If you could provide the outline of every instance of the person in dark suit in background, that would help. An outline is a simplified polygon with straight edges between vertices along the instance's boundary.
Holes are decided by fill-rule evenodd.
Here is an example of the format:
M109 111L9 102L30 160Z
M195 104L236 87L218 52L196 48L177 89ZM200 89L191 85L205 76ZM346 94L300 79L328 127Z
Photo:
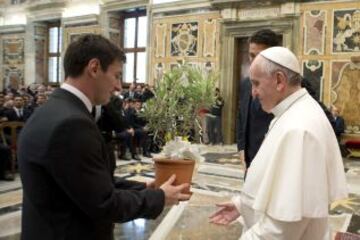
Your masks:
M41 108L37 109L25 125L19 139L18 152L21 179L23 186L22 240L51 240L55 239L72 240L84 239L91 240L113 240L113 223L129 221L138 218L156 218L162 211L165 204L173 204L181 200L189 200L189 195L180 193L188 184L172 186L176 176L173 176L158 189L153 189L154 182L145 183L129 182L124 180L122 184L115 185L112 178L111 165L105 143L97 126L91 114L92 107L96 105L103 105L108 102L112 93L117 87L125 57L124 52L101 35L87 34L69 44L64 57L65 83L51 95L50 99Z
M340 112L338 108L334 105L332 105L330 109L332 114L334 118L335 124L334 128L335 134L339 143L340 143L341 137L341 136L345 131L345 123L344 118L339 115Z
M128 91L124 93L124 98L127 99L136 99L141 97L141 91L140 93L135 89L136 87L135 83L131 83L129 87L129 90Z
M129 128L129 125L123 113L122 104L123 106L122 99L118 96L113 94L110 99L109 103L101 107L100 119L96 122L99 128L105 141L106 145L108 149L109 156L111 163L112 172L114 172L116 165L116 160L114 152L114 148L115 140L113 136L113 132L120 132L125 130ZM120 87L121 89L121 84Z
M246 169L249 167L253 159L258 151L268 129L269 124L273 117L273 115L265 112L262 109L259 100L251 96L252 88L249 77L248 77L240 82L240 103L238 111L237 124L237 140L238 152L240 150L241 160L245 162ZM277 46L279 45L278 37L274 32L268 29L256 31L249 39L249 55L250 63L254 60L258 53L270 47ZM245 172L245 178L246 176L246 170Z
M141 98L142 102L145 102L150 99L154 97L154 93L150 90L150 88L148 84L145 84L143 90L143 92Z
M7 116L8 121L17 121L24 122L29 118L32 113L32 112L29 108L25 108L24 105L24 101L22 97L20 96L15 96L14 101L14 107L6 110L5 110L4 114L6 118Z

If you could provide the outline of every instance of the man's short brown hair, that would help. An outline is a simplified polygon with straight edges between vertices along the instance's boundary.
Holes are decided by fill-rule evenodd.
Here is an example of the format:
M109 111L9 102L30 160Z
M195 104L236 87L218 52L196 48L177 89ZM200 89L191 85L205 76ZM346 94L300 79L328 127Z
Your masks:
M82 36L78 39L70 44L67 49L65 55L64 60L64 64L65 78L70 77L78 77L83 73L84 69L90 60L95 58L99 60L102 70L106 71L109 65L113 63L116 59L121 62L125 62L126 58L124 52L114 44L104 37L100 35L92 34L87 34Z

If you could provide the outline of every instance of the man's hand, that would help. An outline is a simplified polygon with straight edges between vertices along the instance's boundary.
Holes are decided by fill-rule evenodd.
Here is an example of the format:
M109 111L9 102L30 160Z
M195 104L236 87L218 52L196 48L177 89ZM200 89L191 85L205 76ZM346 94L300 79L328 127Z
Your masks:
M231 202L226 202L224 203L216 204L217 207L221 207L222 208L209 217L210 219L210 223L225 225L226 225L232 222L237 219L240 215L240 214L233 203Z
M186 183L176 186L174 186L172 185L176 178L175 174L174 176L173 174L165 183L160 186L160 188L164 191L165 195L165 204L168 205L178 204L179 201L184 201L189 200L191 195L182 193L180 192L182 191L188 187L190 186L188 185L190 184Z

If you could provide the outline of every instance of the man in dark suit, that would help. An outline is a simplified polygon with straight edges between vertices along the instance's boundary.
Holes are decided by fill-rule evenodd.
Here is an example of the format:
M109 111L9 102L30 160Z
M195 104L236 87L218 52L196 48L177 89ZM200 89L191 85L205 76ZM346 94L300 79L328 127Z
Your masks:
M337 138L339 143L340 143L341 139L341 135L345 132L345 122L343 118L339 114L340 111L339 110L336 106L332 105L330 109L333 116L335 122L334 127L335 134Z
M252 160L255 156L260 147L261 144L268 129L269 124L273 117L273 115L267 113L262 110L259 100L251 96L252 88L249 77L248 77L240 82L240 103L237 120L237 139L238 151L240 151L243 160L245 161L246 169L250 166ZM278 46L279 44L277 35L272 30L265 29L254 33L249 40L249 54L250 64L255 58L259 52L273 46Z
M150 99L154 97L154 94L150 89L148 84L145 84L143 90L143 94L142 92L141 98L142 102L145 102Z
M93 34L86 34L70 44L64 56L65 83L53 93L49 100L41 108L37 109L25 125L19 140L18 151L21 178L23 186L22 240L51 240L55 239L72 240L84 239L91 240L112 240L113 222L124 222L141 217L146 218L156 218L161 212L166 204L173 204L181 200L189 199L189 195L180 193L189 185L171 186L176 177L174 175L158 189L152 189L153 182L145 184L141 183L126 181L114 184L111 172L111 165L105 143L91 113L92 106L106 104L119 83L119 79L125 56L121 50L104 37Z
M125 99L129 99L131 100L136 99L141 97L141 93L137 92L135 88L135 83L131 83L129 87L129 90L128 91L124 93L124 97Z
M5 110L4 114L8 121L19 121L24 122L29 118L32 113L33 112L29 109L24 107L24 101L22 97L20 96L15 96L14 101L14 107L9 109Z
M109 155L112 165L113 171L115 170L116 160L114 152L114 144L118 138L113 136L113 132L118 133L116 132L121 132L125 131L130 128L130 126L125 116L124 111L122 106L123 102L121 98L117 95L113 94L110 99L109 103L101 107L101 112L100 117L97 123L100 130L108 148Z

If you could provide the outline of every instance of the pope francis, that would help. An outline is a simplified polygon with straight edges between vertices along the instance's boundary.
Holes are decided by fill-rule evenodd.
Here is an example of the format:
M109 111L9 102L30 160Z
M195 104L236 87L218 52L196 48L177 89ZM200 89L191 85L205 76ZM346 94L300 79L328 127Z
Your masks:
M220 209L210 217L210 221L217 224L227 224L242 216L244 225L241 240L326 240L330 239L328 220L328 207L331 202L347 197L347 188L341 155L334 132L322 109L301 85L300 65L295 55L285 47L272 47L261 52L253 62L250 68L250 77L252 84L252 96L258 98L264 111L273 113L274 117L264 140L248 171L248 175L240 195L233 198L231 202L219 204Z

